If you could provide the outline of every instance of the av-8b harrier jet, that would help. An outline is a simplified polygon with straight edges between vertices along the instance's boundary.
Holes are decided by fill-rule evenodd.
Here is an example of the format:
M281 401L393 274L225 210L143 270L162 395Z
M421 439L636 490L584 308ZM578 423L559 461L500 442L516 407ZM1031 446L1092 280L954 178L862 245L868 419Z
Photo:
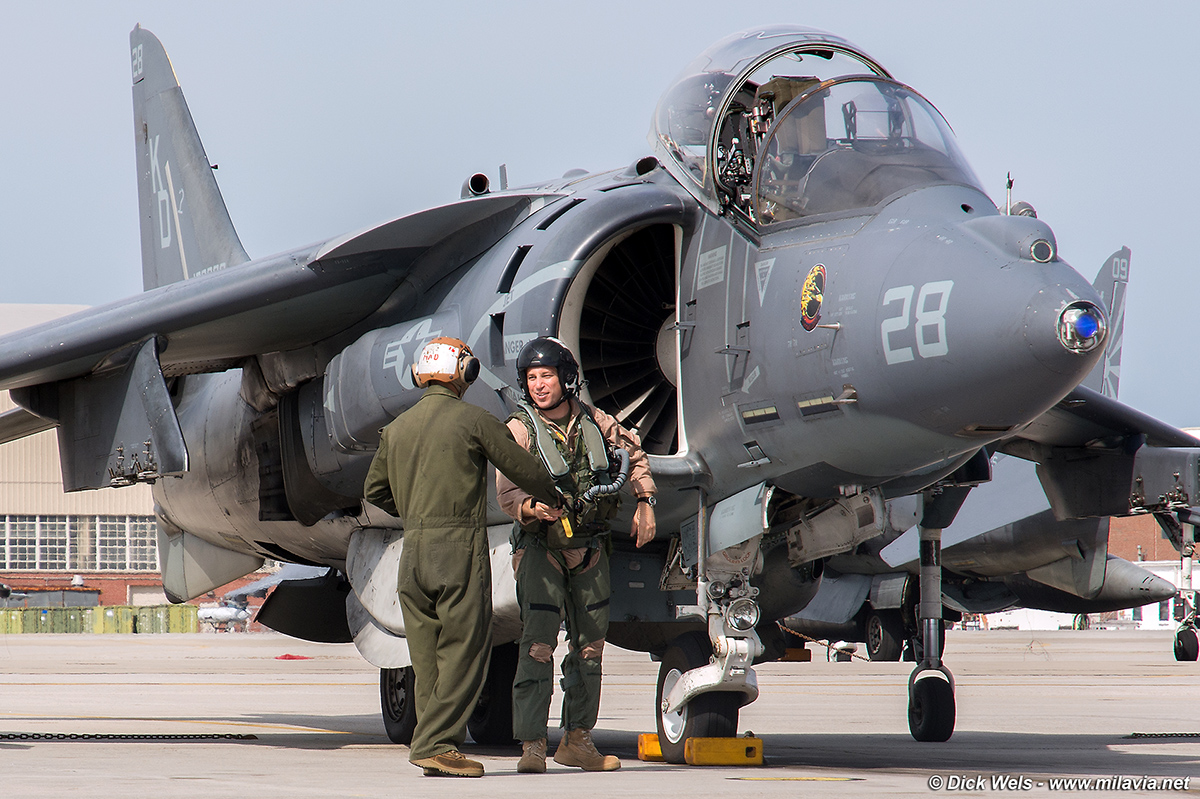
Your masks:
M409 660L394 584L403 523L362 501L362 483L383 425L418 399L408 368L424 343L438 334L462 337L482 359L481 377L464 397L503 417L514 406L515 354L532 337L553 334L578 352L588 385L583 397L640 432L660 490L658 543L639 551L614 535L611 642L660 657L657 722L665 757L681 763L686 737L735 733L739 709L759 695L752 664L781 656L786 640L774 622L804 608L821 585L824 562L877 537L899 498L919 539L922 657L910 679L910 728L919 740L946 740L955 726L953 683L938 646L942 609L940 539L969 489L989 478L988 445L1038 463L1057 518L1149 511L1175 515L1188 542L1197 516L1197 451L1185 434L1078 385L1101 357L1109 327L1103 304L1087 280L1061 260L1051 227L1032 217L1002 214L986 195L937 109L859 48L834 34L777 25L738 33L708 48L667 88L653 114L647 154L624 168L493 190L482 174L467 178L460 201L274 256L249 259L238 239L168 58L154 35L135 27L130 42L145 293L0 339L0 381L21 407L0 418L0 441L57 427L66 491L153 482L164 587L174 600L193 598L256 569L267 558L330 567L324 577L277 586L258 618L276 629L313 640L350 641L381 671L381 695L388 735L401 742L412 732ZM470 727L477 740L507 740L511 657L520 624L508 555L509 521L492 507L496 651L485 699Z

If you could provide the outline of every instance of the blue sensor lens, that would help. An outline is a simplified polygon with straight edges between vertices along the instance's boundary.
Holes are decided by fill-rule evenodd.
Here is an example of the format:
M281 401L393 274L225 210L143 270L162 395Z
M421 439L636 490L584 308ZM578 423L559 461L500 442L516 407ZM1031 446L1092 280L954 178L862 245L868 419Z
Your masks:
M1086 313L1078 317L1075 322L1076 332L1083 339L1090 339L1095 336L1099 329L1099 324L1093 315Z

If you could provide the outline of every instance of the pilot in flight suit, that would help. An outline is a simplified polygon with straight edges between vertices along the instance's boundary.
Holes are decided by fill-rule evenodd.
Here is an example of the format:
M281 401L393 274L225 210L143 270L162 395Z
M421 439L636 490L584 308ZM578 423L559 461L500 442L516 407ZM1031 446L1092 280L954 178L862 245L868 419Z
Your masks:
M609 520L618 510L616 495L598 497L570 515L568 527L561 522L564 513L539 502L512 482L498 475L497 496L502 509L517 521L514 537L514 566L523 627L513 691L514 735L524 745L518 773L544 773L546 768L547 726L553 675L552 655L561 619L565 614L569 651L563 662L562 740L553 758L556 762L590 771L613 771L621 766L617 757L598 753L590 734L597 721L602 677L602 653L609 622L610 577L608 551ZM515 439L545 460L561 491L578 498L591 486L610 483L608 448L624 448L630 457L630 484L638 499L632 532L639 547L655 538L655 486L646 456L635 433L622 428L611 416L578 401L579 369L573 354L555 338L536 338L523 348L517 359L518 380L527 400L507 422Z

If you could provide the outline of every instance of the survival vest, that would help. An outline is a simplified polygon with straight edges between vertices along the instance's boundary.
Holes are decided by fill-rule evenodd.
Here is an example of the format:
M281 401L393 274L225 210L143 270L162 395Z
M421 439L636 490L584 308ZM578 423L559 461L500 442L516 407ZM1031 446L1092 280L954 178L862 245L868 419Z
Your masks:
M581 410L577 422L578 428L571 442L565 439L560 431L551 428L534 409L522 402L509 418L521 420L529 433L529 450L539 456L561 490L572 500L578 498L591 486L610 482L608 473L610 466L607 443L589 408L579 401ZM593 538L608 532L608 522L617 512L620 502L618 495L607 495L585 504L580 512L568 511L573 534L569 539L561 522L549 524L538 520L521 528L540 537L548 549L564 549L590 546Z

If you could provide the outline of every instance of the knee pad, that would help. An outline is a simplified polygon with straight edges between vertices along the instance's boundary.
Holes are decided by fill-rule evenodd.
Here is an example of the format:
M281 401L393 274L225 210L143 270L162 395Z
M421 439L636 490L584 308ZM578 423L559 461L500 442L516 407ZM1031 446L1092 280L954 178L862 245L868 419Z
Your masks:
M603 638L590 643L583 647L579 654L581 658L588 660L597 660L601 658L605 642Z
M543 664L551 662L553 653L553 647L548 644L540 642L535 642L530 645L529 654L532 659Z

